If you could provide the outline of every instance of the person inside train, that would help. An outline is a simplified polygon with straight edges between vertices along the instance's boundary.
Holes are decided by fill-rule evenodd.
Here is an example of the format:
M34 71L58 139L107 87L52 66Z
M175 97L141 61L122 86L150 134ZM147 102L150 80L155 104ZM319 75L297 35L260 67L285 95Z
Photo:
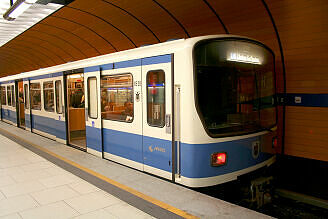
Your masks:
M20 103L24 103L23 89L22 87L20 88L19 89L19 94L18 99Z
M128 122L132 121L133 117L133 103L129 102L131 101L126 101L124 104L124 110L121 114L121 120L126 120L124 121Z
M101 112L111 111L110 110L110 105L108 99L107 101L107 96L106 89L103 89L101 95Z
M74 91L73 90L71 96L70 105L75 108L83 108L84 106L84 95L82 89L78 89Z

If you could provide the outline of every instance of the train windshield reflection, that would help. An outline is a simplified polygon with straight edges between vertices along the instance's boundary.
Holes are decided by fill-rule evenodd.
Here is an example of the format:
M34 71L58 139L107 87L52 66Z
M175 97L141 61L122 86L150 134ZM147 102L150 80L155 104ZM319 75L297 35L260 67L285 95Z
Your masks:
M244 134L270 128L276 124L275 91L275 86L273 56L264 48L258 45L249 43L243 42L239 45L231 41L214 41L198 45L195 50L196 66L196 87L197 103L205 126L210 134L219 136L226 135L235 135ZM247 60L229 60L229 51L233 48L238 46L245 48L242 51L253 54L261 58L261 65L257 58L257 63L253 63ZM254 60L254 55L248 55Z

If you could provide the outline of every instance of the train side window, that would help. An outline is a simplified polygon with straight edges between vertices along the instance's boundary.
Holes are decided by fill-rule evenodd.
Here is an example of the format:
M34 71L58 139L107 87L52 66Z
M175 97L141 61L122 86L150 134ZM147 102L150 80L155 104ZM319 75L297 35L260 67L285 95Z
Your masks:
M44 107L45 111L52 112L54 112L54 94L53 81L48 81L50 82L44 82L43 85L44 103Z
M41 92L40 83L31 83L30 85L30 89L31 105L31 109L37 110L41 110Z
M3 86L1 88L1 101L2 105L7 105L6 92L6 88L7 87Z
M98 118L98 112L97 91L97 78L95 77L92 77L88 78L88 101L89 117L94 119Z
M60 80L58 80L55 82L55 86L56 100L56 110L57 114L62 114L63 105L62 102L62 84Z
M147 72L147 123L151 126L160 127L164 127L165 123L165 72L162 70L155 70Z
M12 102L10 103L12 103L12 107L16 107L16 102L15 93L15 89L13 84L11 87Z
M8 106L11 106L12 104L12 97L11 90L11 86L7 86L7 98Z
M101 112L102 119L119 121L126 122L132 122L134 118L134 113L133 90L133 79L132 74L125 74L106 76L101 77Z
M26 84L24 84L24 95L25 105L25 109L29 109L29 100L28 89L28 85Z

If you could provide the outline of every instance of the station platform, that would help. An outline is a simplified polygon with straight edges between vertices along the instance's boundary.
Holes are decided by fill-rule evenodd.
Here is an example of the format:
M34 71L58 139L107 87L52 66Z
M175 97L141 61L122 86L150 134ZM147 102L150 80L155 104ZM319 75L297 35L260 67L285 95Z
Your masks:
M270 218L269 216L202 194L185 187L165 180L95 156L11 125L0 121L0 218L128 218Z

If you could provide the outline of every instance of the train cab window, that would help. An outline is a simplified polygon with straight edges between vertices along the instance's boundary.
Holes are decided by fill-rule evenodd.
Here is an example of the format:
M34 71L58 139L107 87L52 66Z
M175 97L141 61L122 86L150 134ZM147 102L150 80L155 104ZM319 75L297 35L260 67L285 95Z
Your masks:
M16 103L15 99L16 101L15 94L15 88L13 84L11 87L12 103L11 101L12 104L11 105L12 107L16 107Z
M7 86L7 98L8 106L11 106L12 104L12 99L11 90L11 86Z
M268 129L276 125L275 89L274 68L274 58L272 53L262 45L254 42L242 40L207 40L201 42L196 45L194 50L195 72L195 86L196 106L204 127L211 137L216 137L231 136L252 133Z
M26 84L24 84L24 95L25 105L25 109L29 109L29 100L28 89L28 85Z
M92 118L96 119L98 116L98 112L97 89L97 78L95 77L90 77L92 78L88 78L88 101L89 117Z
M131 74L120 74L122 75L102 76L101 79L101 109L102 119L119 121L128 122L132 122L134 117L133 89L133 78Z
M56 111L58 114L62 114L63 107L62 100L62 84L60 80L58 80L55 82L55 86L56 100Z
M3 86L1 88L1 101L2 105L7 105L6 94L6 88L7 87Z
M31 83L30 86L31 105L31 109L37 110L41 110L41 92L40 83Z
M47 82L44 82L43 85L44 103L44 107L45 111L52 112L54 112L54 95L53 82L51 81Z
M157 70L153 71L149 71L147 74L147 121L150 126L160 127L164 127L165 121L165 72L162 70Z

